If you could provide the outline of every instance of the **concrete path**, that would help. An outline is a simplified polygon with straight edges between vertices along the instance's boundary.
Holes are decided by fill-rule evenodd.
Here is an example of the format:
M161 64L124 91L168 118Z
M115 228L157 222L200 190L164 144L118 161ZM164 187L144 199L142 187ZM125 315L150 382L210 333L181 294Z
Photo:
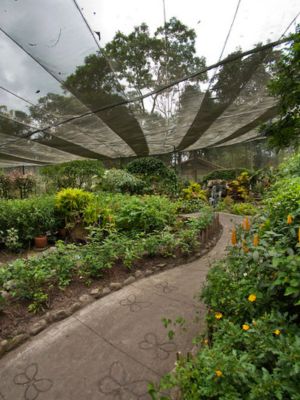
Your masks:
M196 261L139 281L99 300L79 311L67 319L51 326L30 341L4 356L0 361L0 400L145 400L150 398L147 393L147 382L157 382L161 376L173 368L177 351L185 353L192 348L192 340L204 327L205 308L195 298L202 286L211 262L223 256L230 237L230 230L232 219L231 215L220 214L220 219L223 226L223 233L215 248L204 257ZM164 317L175 320L179 315L187 320L187 332L178 330L173 340L169 341L161 320ZM200 323L194 321L197 310L200 314Z

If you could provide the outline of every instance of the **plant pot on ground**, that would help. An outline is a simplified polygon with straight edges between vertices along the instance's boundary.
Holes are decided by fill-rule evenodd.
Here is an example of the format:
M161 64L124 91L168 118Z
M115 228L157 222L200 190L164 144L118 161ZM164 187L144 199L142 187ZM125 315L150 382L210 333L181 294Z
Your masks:
M39 235L34 238L34 244L36 249L42 249L48 246L48 239L47 235Z

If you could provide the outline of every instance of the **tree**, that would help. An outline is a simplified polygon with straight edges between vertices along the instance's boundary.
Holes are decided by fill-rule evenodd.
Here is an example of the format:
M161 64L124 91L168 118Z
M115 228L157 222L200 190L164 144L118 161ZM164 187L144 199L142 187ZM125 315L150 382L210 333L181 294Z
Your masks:
M282 51L282 55L276 65L275 72L275 76L271 80L268 86L270 94L278 98L278 108L279 112L278 119L272 122L262 125L260 130L269 138L269 145L277 150L292 146L296 148L299 144L300 124L300 39L300 26L298 25L296 33L290 36L292 42Z
M172 81L195 72L205 67L205 59L202 57L197 57L195 47L196 34L194 30L189 28L177 19L173 17L162 26L157 28L153 36L150 34L149 27L144 23L137 27L135 27L133 32L128 35L118 32L112 41L106 45L104 53L111 61L117 76L120 81L126 82L129 95L140 96L146 92L156 90ZM144 113L148 112L152 114L157 112L167 118L171 116L180 96L184 90L187 84L173 86L161 93L153 95L151 108L147 111L143 99L138 106L139 111ZM206 79L206 73L194 80L195 84Z

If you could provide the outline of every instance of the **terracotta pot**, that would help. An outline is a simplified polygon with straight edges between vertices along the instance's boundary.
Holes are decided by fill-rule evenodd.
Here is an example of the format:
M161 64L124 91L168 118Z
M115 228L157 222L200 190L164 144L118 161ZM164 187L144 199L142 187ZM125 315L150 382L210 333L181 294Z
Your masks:
M42 236L38 236L34 238L35 247L38 248L43 248L47 247L48 243L48 239L46 235Z

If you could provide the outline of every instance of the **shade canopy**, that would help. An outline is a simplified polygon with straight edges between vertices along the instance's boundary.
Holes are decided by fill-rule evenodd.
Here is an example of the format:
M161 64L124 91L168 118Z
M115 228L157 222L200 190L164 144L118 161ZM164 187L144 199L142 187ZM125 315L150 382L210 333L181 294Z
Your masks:
M176 0L102 0L0 0L0 166L53 164L81 158L104 159L166 154L175 151L187 151L228 145L256 139L259 135L257 127L263 122L276 118L276 100L268 95L267 83L274 72L274 63L288 43L277 43L296 29L299 2L292 0L232 0L222 1Z

